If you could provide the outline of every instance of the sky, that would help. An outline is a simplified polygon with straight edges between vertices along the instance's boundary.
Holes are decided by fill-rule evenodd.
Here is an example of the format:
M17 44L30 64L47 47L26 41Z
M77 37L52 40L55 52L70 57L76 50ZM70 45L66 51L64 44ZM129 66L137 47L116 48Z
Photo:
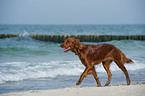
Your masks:
M0 24L145 24L145 0L0 0Z

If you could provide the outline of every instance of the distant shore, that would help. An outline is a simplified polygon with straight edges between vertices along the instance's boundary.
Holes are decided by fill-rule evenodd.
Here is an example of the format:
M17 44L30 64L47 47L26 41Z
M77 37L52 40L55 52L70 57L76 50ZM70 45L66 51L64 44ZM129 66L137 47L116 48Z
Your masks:
M144 92L145 86L145 82L141 83L138 83L130 85L114 85L103 87L81 87L79 86L69 87L62 89L45 90L41 90L29 91L16 92L10 93L0 94L0 96L145 96L145 90Z

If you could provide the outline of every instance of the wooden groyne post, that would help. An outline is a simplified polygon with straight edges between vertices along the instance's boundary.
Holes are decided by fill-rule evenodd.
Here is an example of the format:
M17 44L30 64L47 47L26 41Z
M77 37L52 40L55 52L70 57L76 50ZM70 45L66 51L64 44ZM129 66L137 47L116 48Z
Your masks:
M122 36L108 35L39 35L34 34L30 35L31 37L37 40L46 41L50 42L63 43L65 39L72 37L73 37L80 40L82 42L102 42L114 40L130 40L128 39L133 40L145 40L145 35L139 35L135 36L137 35L129 36Z
M145 40L145 35L135 35L127 36L111 35L46 35L34 34L32 34L27 36L30 36L31 38L35 38L34 39L43 41L50 42L63 43L65 39L72 37L73 37L80 40L82 42L102 42L114 40L130 40L128 39L133 40ZM23 37L23 35L13 34L0 34L0 38L4 38L17 37Z
M6 38L15 37L19 37L21 35L15 34L0 34L0 40L2 38Z

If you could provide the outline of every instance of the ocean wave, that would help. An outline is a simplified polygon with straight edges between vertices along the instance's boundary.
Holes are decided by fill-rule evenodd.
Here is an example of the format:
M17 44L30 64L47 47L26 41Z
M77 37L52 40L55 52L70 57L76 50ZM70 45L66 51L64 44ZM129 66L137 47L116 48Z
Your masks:
M19 81L27 79L31 79L46 78L55 78L57 76L73 76L80 75L83 71L85 68L81 63L80 61L52 61L48 62L7 62L0 64L1 65L0 70L0 84L2 84L11 81ZM138 70L141 69L145 69L145 63L140 63L142 62L135 61L135 63L133 64L125 64L126 67L128 71ZM113 62L110 67L111 71L120 71L120 70L114 62ZM96 71L99 72L106 72L102 65L102 64L96 66Z
M71 62L67 61L63 62L64 61L52 61L50 62L37 62L33 63L27 62L6 62L1 64L0 77L0 84L4 83L8 81L18 81L28 79L44 78L47 77L55 77L61 75L78 75L83 71L82 68L78 67L75 66L80 66L76 64L76 61L69 61Z

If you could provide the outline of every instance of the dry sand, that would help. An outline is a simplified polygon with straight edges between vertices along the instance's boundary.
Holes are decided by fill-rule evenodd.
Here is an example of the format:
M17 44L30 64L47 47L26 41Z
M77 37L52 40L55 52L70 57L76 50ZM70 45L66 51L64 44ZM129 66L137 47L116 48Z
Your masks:
M120 85L116 86L118 85L103 87L80 87L78 86L74 87L70 87L62 89L48 90L40 90L30 91L20 92L16 92L10 93L0 94L0 96L145 96L145 84L136 84L134 85L128 85L130 86L124 85Z

